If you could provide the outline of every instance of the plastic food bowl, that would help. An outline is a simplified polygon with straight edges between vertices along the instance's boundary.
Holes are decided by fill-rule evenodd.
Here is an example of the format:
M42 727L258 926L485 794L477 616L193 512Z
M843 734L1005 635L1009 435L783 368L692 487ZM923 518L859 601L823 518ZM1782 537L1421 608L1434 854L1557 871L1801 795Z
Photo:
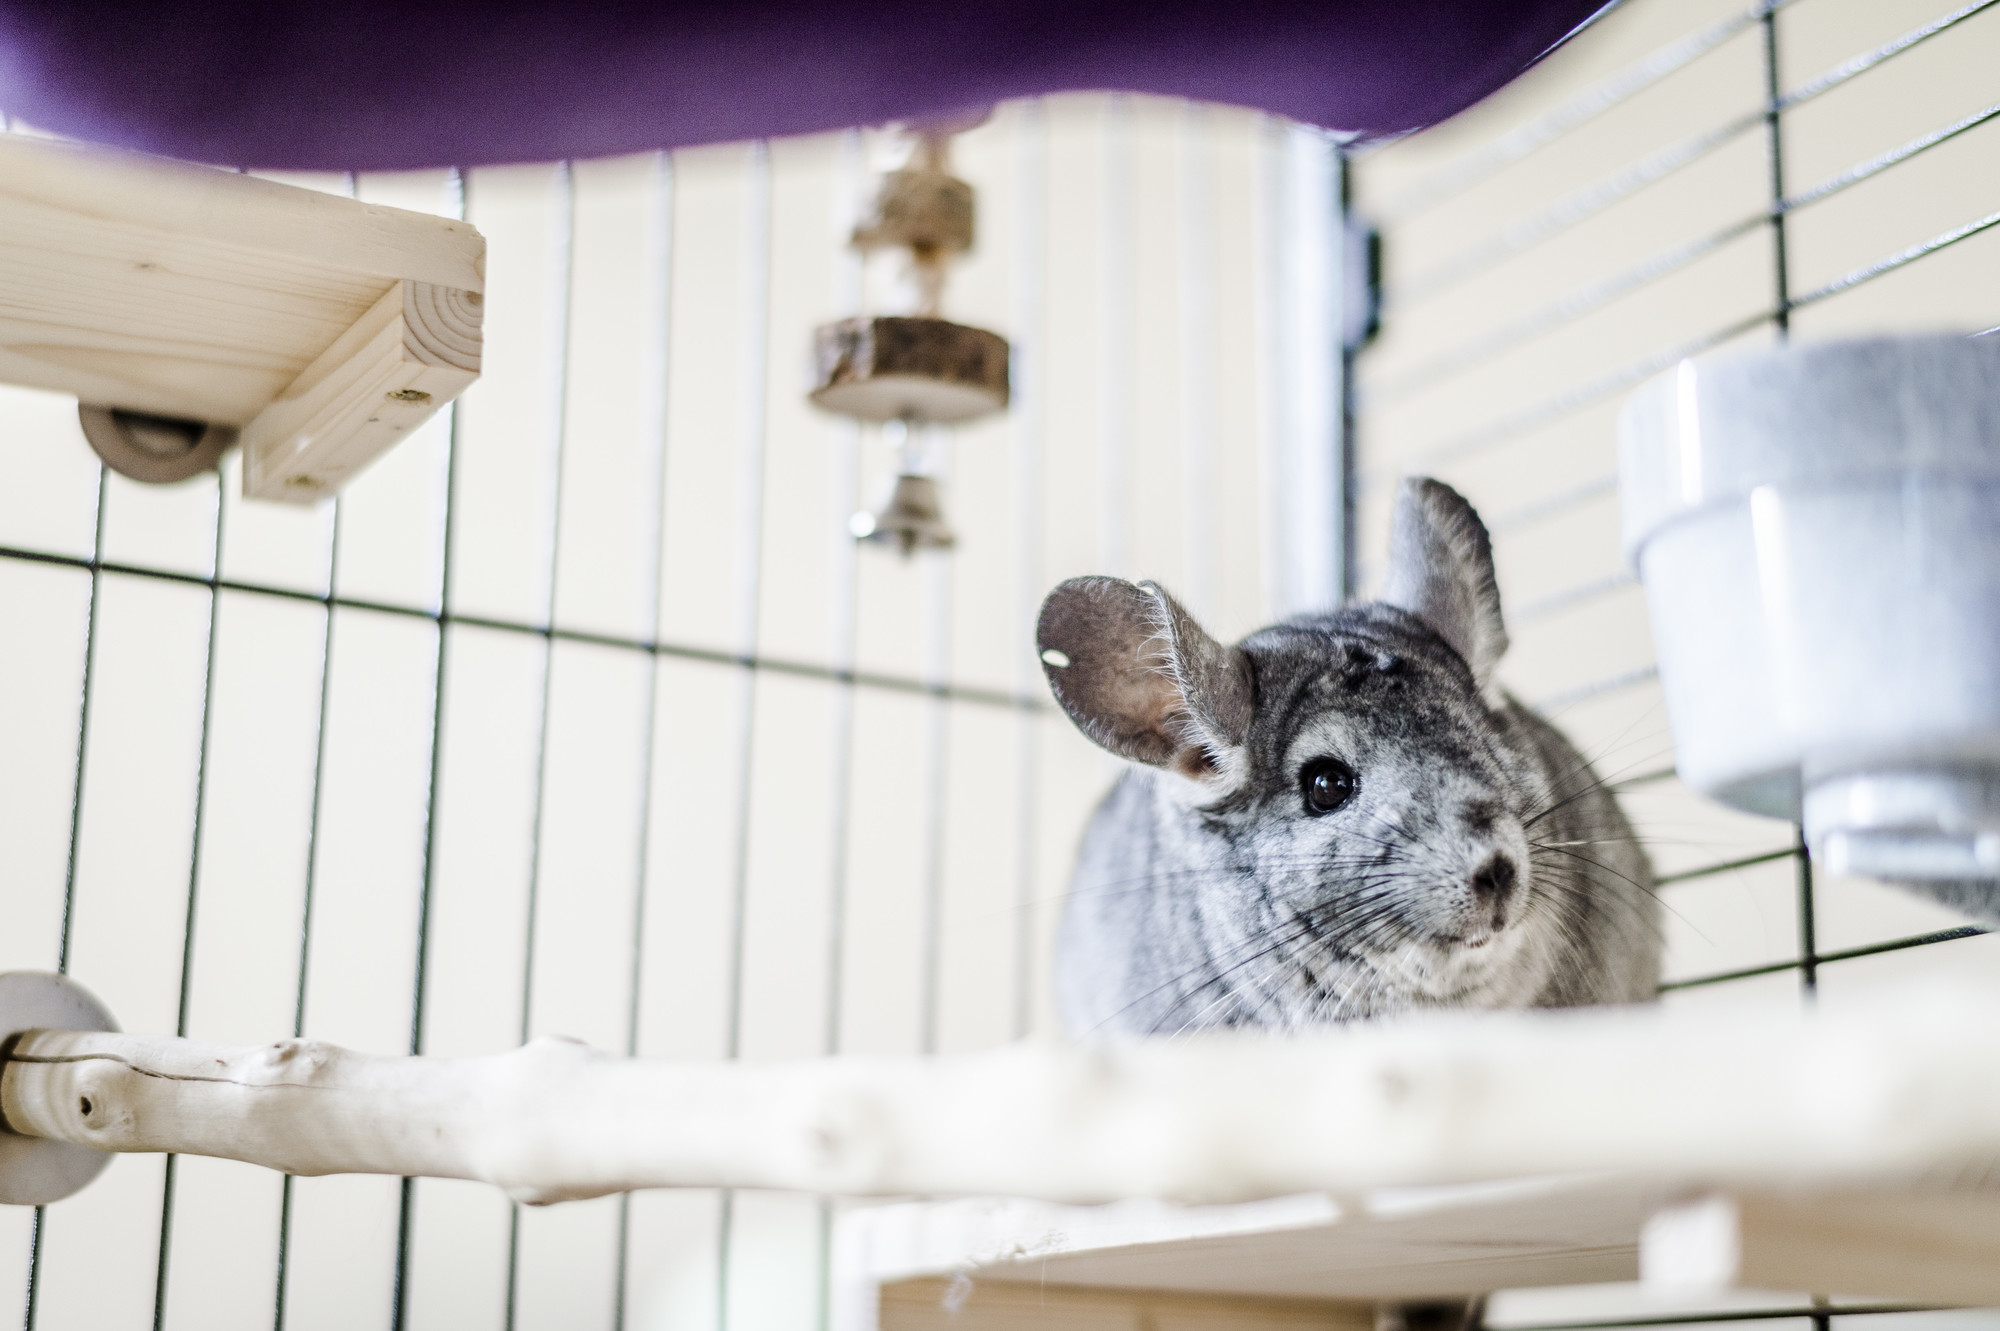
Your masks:
M1681 778L1695 789L1745 811L1802 821L1811 851L1827 871L1920 881L2000 879L2000 338L1920 336L1813 345L1684 362L1634 393L1620 421L1624 552L1645 588Z

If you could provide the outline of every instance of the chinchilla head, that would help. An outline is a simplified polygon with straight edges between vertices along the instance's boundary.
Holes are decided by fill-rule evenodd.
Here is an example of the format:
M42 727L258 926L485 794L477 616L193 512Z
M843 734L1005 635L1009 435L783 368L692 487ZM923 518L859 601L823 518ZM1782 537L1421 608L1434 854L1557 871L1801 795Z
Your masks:
M1561 874L1538 873L1534 823L1557 803L1565 774L1553 772L1539 723L1500 695L1492 674L1507 645L1486 530L1466 501L1436 480L1411 480L1398 494L1387 575L1380 600L1277 624L1228 647L1211 638L1160 586L1101 577L1072 579L1047 597L1037 630L1053 694L1088 737L1143 769L1108 800L1088 836L1058 969L1072 1019L1142 1030L1213 1024L1295 1025L1427 1005L1516 1006L1536 1001L1575 933Z

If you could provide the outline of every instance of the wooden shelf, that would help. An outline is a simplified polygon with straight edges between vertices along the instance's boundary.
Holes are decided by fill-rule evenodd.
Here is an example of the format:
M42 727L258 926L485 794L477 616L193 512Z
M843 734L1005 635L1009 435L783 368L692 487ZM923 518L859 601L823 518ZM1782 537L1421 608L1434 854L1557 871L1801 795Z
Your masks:
M0 380L74 394L85 403L239 428L247 496L312 503L327 495L475 381L480 371L484 238L468 223L361 202L224 171L22 135L0 135Z
M1315 1099L1353 1187L1208 1207L1133 1200L1092 1207L1022 1199L966 1198L859 1208L842 1216L834 1236L835 1331L891 1331L1248 1326L1295 1329L1370 1326L1376 1303L1463 1296L1505 1289L1638 1281L1668 1299L1707 1298L1734 1290L1813 1291L1856 1298L1971 1305L2000 1304L2000 1004L2000 991L1942 982L1871 994L1868 1009L1825 1013L1612 1013L1426 1021L1401 1034L1358 1027L1340 1037L1351 1085ZM1127 1124L1140 1156L1185 1154L1183 1135L1135 1116ZM1268 1134L1309 1154L1314 1137L1272 1113ZM1370 1076L1388 1096L1357 1115ZM1244 1138L1246 1156L1268 1154Z
M1128 1202L1093 1208L983 1199L865 1208L843 1218L835 1247L844 1318L835 1331L981 1330L980 1310L991 1307L996 1327L1023 1288L1077 1300L1079 1327L1108 1307L1138 1308L1166 1296L1295 1319L1299 1327L1371 1322L1377 1302L1461 1296L1493 1290L1641 1280L1669 1294L1711 1294L1731 1289L1814 1290L1965 1305L2000 1302L2000 1191L1961 1189L1772 1194L1709 1193L1687 1200L1636 1179L1597 1177L1374 1192L1343 1200L1320 1194L1218 1208Z

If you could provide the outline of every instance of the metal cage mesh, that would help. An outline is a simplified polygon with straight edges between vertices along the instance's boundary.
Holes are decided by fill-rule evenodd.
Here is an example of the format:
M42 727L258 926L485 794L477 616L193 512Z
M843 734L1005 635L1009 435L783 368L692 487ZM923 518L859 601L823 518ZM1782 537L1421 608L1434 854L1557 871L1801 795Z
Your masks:
M221 477L150 489L101 472L60 397L0 388L0 418L18 481L0 500L0 599L14 631L0 665L8 916L0 967L66 970L100 993L128 1029L249 1043L300 1034L370 1050L477 1054L553 1031L645 1055L718 1058L967 1050L1049 1027L1043 947L1079 825L1112 768L1047 705L1031 643L1034 608L1053 581L1102 568L1161 577L1232 634L1330 593L1335 493L1303 506L1291 470L1335 455L1329 292L1276 281L1290 254L1324 255L1335 232L1332 145L1248 113L1117 96L1011 105L958 143L957 169L981 190L981 243L952 277L946 312L1006 332L1016 345L1016 405L1006 418L923 440L962 543L949 558L856 549L848 525L887 468L892 441L809 410L800 378L813 324L878 302L886 281L844 247L881 140L862 133L549 166L294 180L369 201L469 218L489 240L486 375L459 403L315 512L241 503L233 459ZM827 1317L829 1206L811 1198L690 1190L523 1211L489 1190L436 1180L286 1179L212 1160L125 1157L76 1199L0 1220L0 1284L22 1291L27 1326L814 1326Z
M1517 85L1444 127L1361 153L1351 167L1357 208L1384 228L1383 337L1359 358L1356 380L1358 546L1364 559L1381 546L1389 485L1399 473L1431 472L1461 487L1489 519L1514 646L1501 671L1510 688L1564 725L1616 786L1655 858L1668 927L1667 1002L1865 1002L1870 984L1918 968L1991 966L1986 929L1867 881L1817 882L1796 829L1710 807L1676 782L1640 592L1619 554L1615 416L1626 390L1686 356L1777 340L1954 328L1979 336L2000 318L1990 279L1995 261L1995 62L2000 26L1988 0L1957 6L1782 0L1750 6L1632 1L1607 7L1587 29ZM1664 1308L1612 1289L1502 1297L1493 1317L1506 1326L1614 1326L1795 1318L1821 1327L1846 1314L1917 1314L1907 1308L1839 1301L1837 1291L1749 1297L1717 1310Z
M859 134L590 163L299 182L474 220L493 244L487 376L462 402L316 514L273 513L235 499L235 476L153 491L104 475L81 446L67 401L0 389L0 417L19 482L0 494L0 602L13 633L0 670L8 918L0 966L67 969L104 994L127 1027L249 1043L300 1032L379 1051L482 1052L551 1029L642 1054L711 1057L970 1049L1047 1027L1043 947L1078 826L1110 768L1044 706L1026 632L1045 587L1078 571L1160 576L1226 635L1332 595L1348 535L1338 507L1340 194L1385 234L1383 336L1353 359L1353 580L1365 589L1394 475L1429 470L1464 488L1491 522L1515 639L1508 683L1563 722L1621 788L1663 871L1671 1002L1850 1002L1895 966L1987 965L1982 931L1867 883L1815 884L1792 830L1712 810L1674 783L1638 592L1617 562L1610 423L1623 390L1684 354L1789 335L2000 323L1991 287L1998 19L1973 4L1626 0L1524 80L1451 124L1338 161L1326 140L1237 112L1111 96L1014 105L964 140L960 169L982 189L982 244L951 287L950 313L1006 331L1020 353L1010 418L926 441L965 539L957 555L903 564L853 549L845 524L886 464L882 438L809 414L790 375L812 322L860 307L875 279L841 249L875 141ZM523 1211L469 1184L271 1177L217 1161L126 1159L72 1202L0 1221L0 1287L21 1290L26 1326L812 1326L825 1317L830 1208L812 1199L690 1191ZM1511 1294L1492 1313L1508 1328L1964 1317L1794 1295L1665 1312L1620 1289Z

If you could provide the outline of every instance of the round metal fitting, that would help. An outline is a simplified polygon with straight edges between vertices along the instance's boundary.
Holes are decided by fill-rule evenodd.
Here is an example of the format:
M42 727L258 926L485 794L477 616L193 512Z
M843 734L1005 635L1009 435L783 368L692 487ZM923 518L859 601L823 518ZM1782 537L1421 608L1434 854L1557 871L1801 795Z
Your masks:
M65 976L46 972L21 971L0 973L0 1079L19 1035L29 1030L116 1031L119 1027L103 1004L84 987ZM0 1205L43 1205L72 1195L93 1181L108 1163L112 1155L74 1144L15 1134L0 1124Z
M217 467L223 454L237 441L238 431L233 427L113 408L79 404L79 417L85 438L106 466L129 479L153 485L180 482Z

